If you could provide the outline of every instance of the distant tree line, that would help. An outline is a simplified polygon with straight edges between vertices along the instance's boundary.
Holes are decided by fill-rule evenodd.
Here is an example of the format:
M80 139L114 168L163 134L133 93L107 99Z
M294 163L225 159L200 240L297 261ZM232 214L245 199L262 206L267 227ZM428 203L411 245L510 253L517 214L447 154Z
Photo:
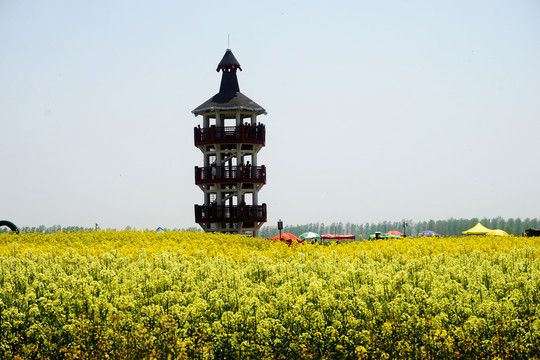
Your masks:
M486 218L458 219L451 218L446 220L433 220L417 222L411 220L393 221L385 221L377 223L354 224L342 222L327 224L317 222L303 225L289 225L285 223L282 232L289 232L299 236L302 232L312 231L321 234L354 234L358 239L360 234L364 239L377 231L383 233L392 230L397 230L409 236L417 236L421 231L432 230L444 236L459 236L464 231L474 226L479 222L490 229L500 229L514 235L522 235L528 228L540 228L540 220L536 218L527 218L523 220L519 218L513 218L505 219L500 217L490 219ZM19 227L20 231L24 233L32 232L47 233L85 231L101 230L99 227L87 227L73 226L63 227L59 225L55 225L48 227L43 225L36 227ZM280 234L277 225L264 225L259 232L259 237L267 238ZM164 228L168 231L202 231L198 226L188 228L176 228L172 229ZM0 227L0 233L11 231L6 227ZM138 230L128 225L125 230ZM407 224L404 230L403 223Z
M500 229L514 235L522 235L526 229L533 228L540 228L540 220L536 218L527 218L523 220L519 218L513 218L505 219L501 217L487 219L489 218L456 219L452 218L445 220L432 220L420 222L416 222L411 220L393 221L385 221L377 223L354 224L341 222L328 224L318 223L320 222L301 225L288 225L284 222L284 228L281 232L289 232L295 235L299 235L304 232L311 231L321 234L354 234L358 239L360 234L365 239L371 234L378 232L382 233L393 230L397 230L409 236L416 236L421 232L427 230L432 230L444 236L461 236L462 232L471 228L479 222L486 227L490 229ZM259 232L259 237L267 238L280 234L277 225L264 225ZM403 223L407 224L404 229Z
M19 227L20 233L26 233L35 232L44 233L49 234L47 233L67 232L86 231L90 231L95 230L94 228L74 226L63 227L59 225L55 225L47 227L45 225L41 225L36 227ZM10 229L6 227L0 227L0 233L5 232L10 232Z
M19 227L20 233L28 233L35 232L47 234L50 233L65 232L92 231L101 230L99 226L91 227L71 226L63 227L59 225L55 225L47 227L45 225L41 225L36 227ZM172 229L164 228L164 230L171 231L203 231L198 227L192 227L188 228L176 228ZM0 227L0 233L7 232L11 232L8 227ZM125 230L138 230L131 226L126 226ZM143 229L146 230L157 230L155 229Z

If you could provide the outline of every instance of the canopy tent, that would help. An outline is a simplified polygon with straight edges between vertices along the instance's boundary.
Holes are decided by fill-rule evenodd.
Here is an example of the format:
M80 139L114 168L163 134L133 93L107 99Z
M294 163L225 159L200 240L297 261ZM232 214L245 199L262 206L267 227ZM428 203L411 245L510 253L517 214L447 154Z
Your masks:
M536 229L530 228L525 231L525 236L529 237L540 236L540 229Z
M324 234L320 237L324 240L355 240L355 235L336 235L328 234Z
M472 228L468 230L462 232L463 235L486 235L492 229L489 229L484 226L479 222L477 222L479 223Z
M492 230L486 233L486 235L499 236L509 236L509 234L508 233L504 231L499 229L494 229L496 230Z

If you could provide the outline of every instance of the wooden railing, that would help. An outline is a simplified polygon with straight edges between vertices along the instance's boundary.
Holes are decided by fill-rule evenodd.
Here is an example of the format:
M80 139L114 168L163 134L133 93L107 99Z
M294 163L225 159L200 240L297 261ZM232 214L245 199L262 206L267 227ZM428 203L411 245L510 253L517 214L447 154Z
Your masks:
M248 125L242 124L238 126L217 127L213 125L207 128L194 127L194 142L196 146L211 144L240 143L265 145L265 127L263 124L253 125Z
M209 206L201 205L195 205L195 219L197 223L228 222L266 222L267 219L266 204L258 205L220 205L214 204Z
M252 165L245 166L239 165L241 166L223 166L195 167L195 183L198 185L212 183L235 182L260 183L266 184L266 166L250 166Z

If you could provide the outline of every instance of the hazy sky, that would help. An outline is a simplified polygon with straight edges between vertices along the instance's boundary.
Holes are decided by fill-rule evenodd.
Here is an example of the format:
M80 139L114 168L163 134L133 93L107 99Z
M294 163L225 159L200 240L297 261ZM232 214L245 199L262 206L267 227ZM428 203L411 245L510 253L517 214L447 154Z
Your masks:
M269 111L258 119L267 126L267 145L259 152L258 165L267 165L267 184L259 194L259 201L268 204L268 223L274 226L280 217L286 225L314 222L368 222L483 217L540 217L540 2L536 0L372 1L58 1L0 0L0 112L1 130L0 217L21 226L56 225L119 228L193 227L195 204L203 204L203 193L194 183L194 165L202 166L203 154L193 145L193 128L203 120L190 112L218 91L221 75L214 70L228 47L227 38L230 33L230 47L244 70L238 74L240 91Z

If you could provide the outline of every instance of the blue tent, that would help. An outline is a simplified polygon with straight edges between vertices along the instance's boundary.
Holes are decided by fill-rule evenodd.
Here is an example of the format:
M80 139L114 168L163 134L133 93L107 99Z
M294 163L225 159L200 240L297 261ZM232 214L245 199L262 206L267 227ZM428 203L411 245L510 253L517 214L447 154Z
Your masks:
M165 230L163 228L159 227L155 230L158 232L165 232Z
M423 232L419 233L419 236L423 236L438 237L441 235L435 232L430 230L425 230L427 231L421 231Z

